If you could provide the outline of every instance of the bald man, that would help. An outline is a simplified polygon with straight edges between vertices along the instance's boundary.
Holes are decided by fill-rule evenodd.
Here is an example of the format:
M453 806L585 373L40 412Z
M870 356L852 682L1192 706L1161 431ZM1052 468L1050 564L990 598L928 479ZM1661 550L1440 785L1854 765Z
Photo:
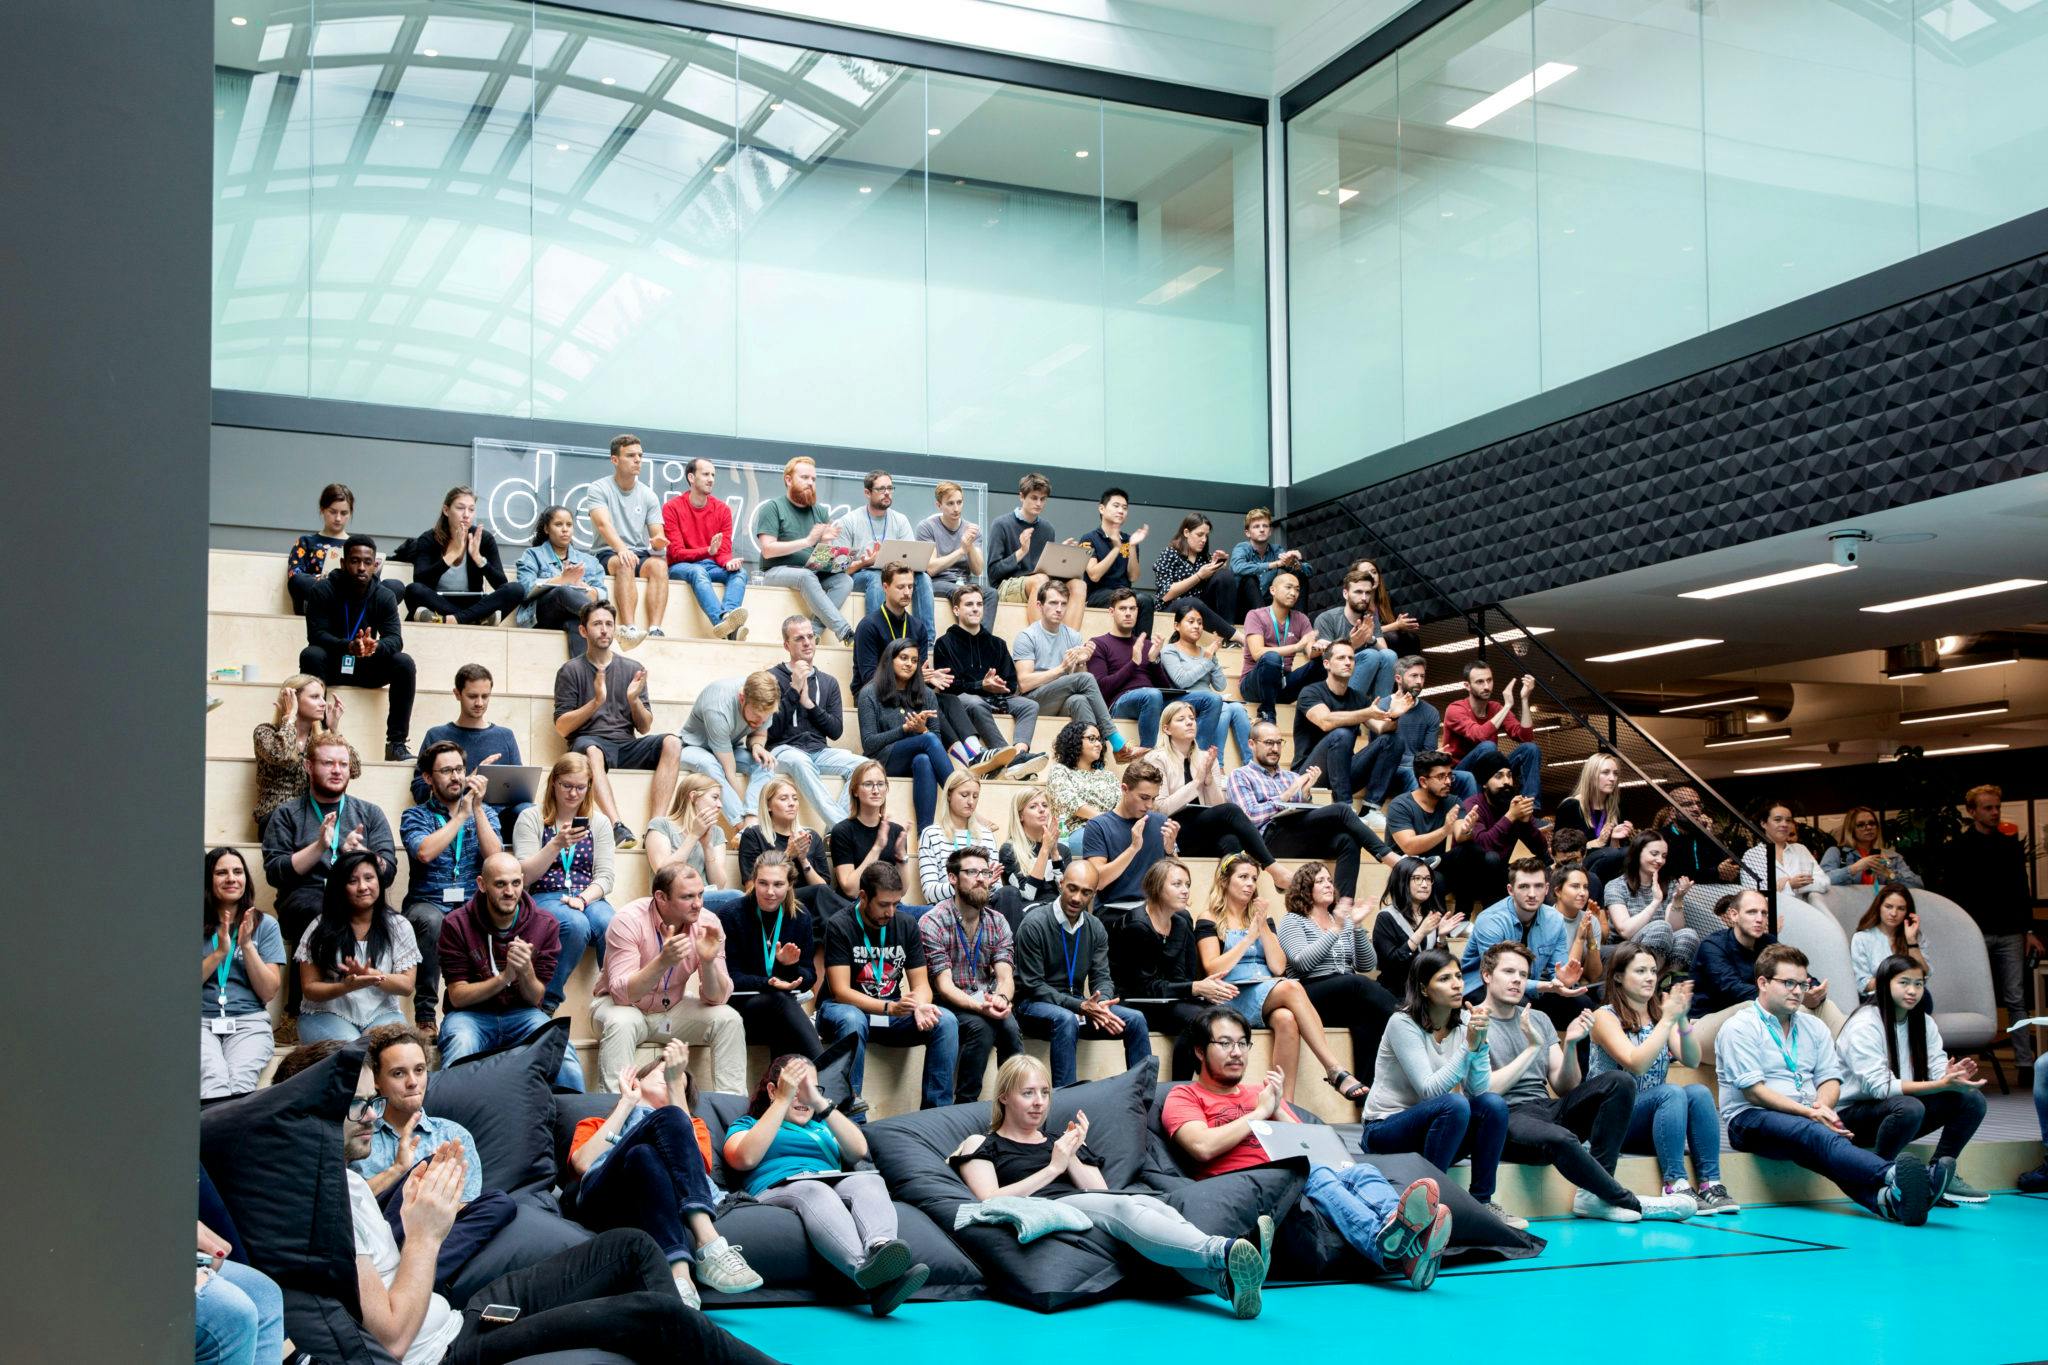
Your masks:
M560 954L559 924L527 895L519 859L502 851L483 859L475 895L446 917L439 941L439 961L446 988L446 1011L439 1042L444 1064L526 1038L550 1020L540 1005ZM581 1092L584 1082L575 1049L566 1049L556 1083L563 1088Z

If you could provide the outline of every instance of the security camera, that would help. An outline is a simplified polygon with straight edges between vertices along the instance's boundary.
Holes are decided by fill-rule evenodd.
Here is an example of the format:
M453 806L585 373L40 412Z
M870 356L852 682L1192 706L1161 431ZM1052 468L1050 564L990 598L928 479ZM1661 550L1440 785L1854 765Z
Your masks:
M1828 533L1827 537L1833 564L1847 568L1854 568L1859 562L1861 545L1871 540L1871 535L1865 531L1853 529Z

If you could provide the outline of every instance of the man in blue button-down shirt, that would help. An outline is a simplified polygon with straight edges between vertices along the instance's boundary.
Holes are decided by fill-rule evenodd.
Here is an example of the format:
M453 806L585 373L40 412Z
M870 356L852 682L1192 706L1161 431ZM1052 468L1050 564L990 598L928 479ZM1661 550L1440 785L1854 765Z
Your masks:
M482 800L487 781L480 774L471 776L461 747L449 740L427 746L419 757L419 772L429 781L429 798L401 814L399 834L408 854L410 869L403 913L413 929L421 954L415 990L415 1018L422 1028L432 1030L440 985L438 947L444 916L471 897L484 860L503 849L497 813Z
M1737 1010L1714 1039L1721 1113L1734 1149L1786 1160L1827 1177L1858 1203L1887 1220L1914 1226L1924 1224L1929 1207L1941 1198L1950 1166L1929 1167L1917 1156L1903 1153L1892 1163L1857 1145L1834 1107L1845 1075L1826 1024L1800 1006L1811 980L1807 955L1791 945L1773 944L1759 952L1756 963L1757 1000Z
M385 1114L372 1126L369 1155L350 1163L350 1169L363 1176L380 1199L406 1176L416 1162L431 1157L445 1142L454 1142L462 1149L466 1165L461 1200L466 1204L480 1196L482 1184L482 1161L472 1136L463 1125L426 1114L423 1109L429 1071L427 1038L412 1026L397 1024L371 1031L364 1065L373 1072L375 1089L386 1101Z
M1487 907L1476 918L1460 959L1468 998L1477 1001L1484 992L1480 969L1485 950L1499 942L1513 940L1525 943L1530 953L1529 987L1537 1008L1558 1027L1568 1026L1573 1016L1589 1007L1586 983L1568 984L1556 980L1557 969L1571 954L1574 941L1573 926L1545 899L1550 887L1550 870L1536 858L1523 858L1510 866L1510 897Z

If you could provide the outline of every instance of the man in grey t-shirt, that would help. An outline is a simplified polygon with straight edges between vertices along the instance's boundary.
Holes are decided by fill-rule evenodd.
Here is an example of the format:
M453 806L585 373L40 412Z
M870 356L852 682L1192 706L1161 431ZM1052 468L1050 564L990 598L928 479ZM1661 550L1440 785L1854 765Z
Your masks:
M965 493L958 483L947 481L935 486L934 495L938 510L915 527L915 539L933 544L936 553L930 569L934 590L942 595L967 582L980 580L985 567L981 528L964 517Z
M553 702L554 725L572 753L583 753L590 765L591 799L614 826L615 847L629 850L639 846L633 831L623 823L607 774L610 769L654 770L651 807L654 814L666 813L678 774L681 743L677 736L650 733L655 719L647 696L647 670L613 651L616 618L608 602L586 604L580 625L586 640L586 652L565 662L556 673Z
M1037 703L1042 714L1054 714L1087 720L1098 727L1113 752L1121 753L1125 744L1114 724L1098 683L1086 667L1094 646L1064 624L1069 592L1063 583L1047 581L1037 589L1038 620L1017 633L1011 648L1017 671L1020 691Z
M1490 1088L1510 1106L1505 1159L1526 1164L1549 1164L1579 1189L1573 1200L1573 1215L1626 1223L1648 1218L1687 1218L1697 1210L1693 1200L1684 1196L1635 1196L1612 1175L1632 1118L1636 1090L1633 1074L1617 1068L1583 1080L1577 1044L1590 1032L1590 1013L1576 1015L1561 1038L1547 1016L1524 1005L1532 957L1525 945L1513 939L1490 946L1480 962L1489 1017Z
M679 734L683 747L679 761L684 768L713 777L720 784L722 813L728 822L736 825L750 822L756 814L755 800L760 786L773 774L773 761L767 745L767 733L781 698L780 681L772 671L761 670L741 678L716 679L701 689Z
M614 437L610 444L613 477L590 485L585 508L597 538L596 557L610 572L614 584L613 599L618 608L619 638L629 648L644 633L635 623L635 582L645 580L648 617L647 635L661 636L669 589L665 534L658 495L639 479L644 454L638 436L623 434Z

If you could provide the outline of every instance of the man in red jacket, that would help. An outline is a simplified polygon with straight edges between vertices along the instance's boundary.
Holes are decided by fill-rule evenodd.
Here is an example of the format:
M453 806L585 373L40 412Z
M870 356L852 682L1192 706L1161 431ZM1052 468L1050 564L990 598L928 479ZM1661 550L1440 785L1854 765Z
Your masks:
M713 494L716 477L715 466L704 457L693 457L686 465L687 493L663 503L662 517L667 540L668 577L689 584L717 638L746 639L747 610L741 605L748 578L735 541L731 508Z
M1481 756L1500 754L1514 774L1520 794L1530 799L1532 810L1540 806L1540 754L1534 742L1534 732L1516 711L1527 709L1532 678L1526 674L1507 683L1497 702L1493 700L1494 675L1490 664L1476 658L1463 667L1466 695L1449 705L1443 715L1442 747L1457 761L1457 770L1470 773ZM1496 741L1503 735L1518 742L1514 751L1502 754Z

